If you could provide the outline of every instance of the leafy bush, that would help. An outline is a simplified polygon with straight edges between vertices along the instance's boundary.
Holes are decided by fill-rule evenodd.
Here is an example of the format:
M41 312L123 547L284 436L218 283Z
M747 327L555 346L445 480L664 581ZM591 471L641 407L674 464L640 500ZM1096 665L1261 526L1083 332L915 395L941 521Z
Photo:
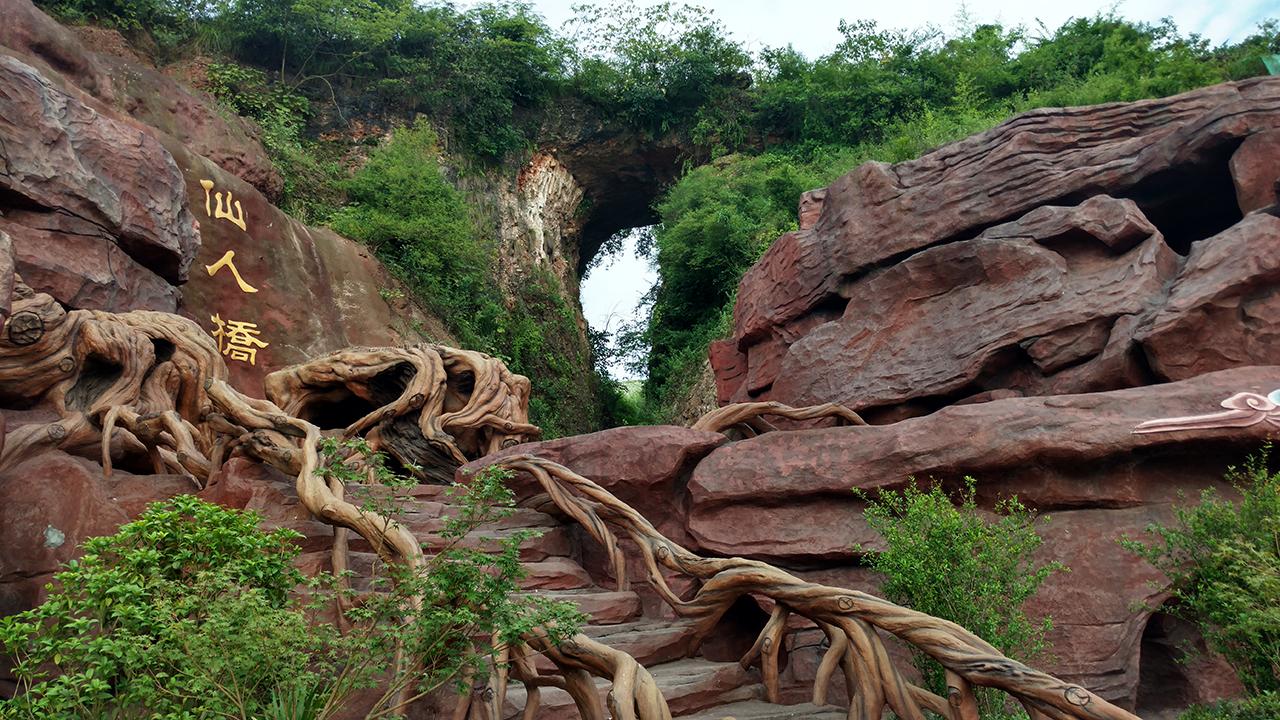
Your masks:
M17 660L15 672L26 692L8 704L6 717L131 717L144 708L161 717L178 717L185 711L219 712L225 707L207 683L177 688L172 679L184 676L185 645L206 628L228 620L227 611L248 611L281 633L258 636L239 634L227 639L262 655L259 663L247 663L235 680L258 684L298 672L295 658L277 650L297 644L296 624L285 622L287 595L302 579L290 564L297 553L292 530L259 531L255 514L233 512L186 495L153 505L136 520L121 527L115 535L86 540L82 558L69 562L56 576L48 600L34 610L0 619L0 643ZM188 691L208 697L185 697Z
M1052 626L1050 617L1036 622L1026 616L1023 606L1051 573L1066 569L1059 563L1040 564L1032 557L1042 541L1034 526L1038 516L1013 497L995 505L995 519L988 520L977 506L974 479L966 478L965 488L957 495L957 505L937 483L924 492L911 484L901 492L882 491L868 501L864 514L869 526L884 538L885 550L868 553L869 565L885 577L881 590L888 599L918 611L956 622L1013 658L1025 661L1035 658L1045 649L1044 635ZM915 652L915 663L929 688L946 697L943 668L924 653ZM983 717L1002 712L1006 696L994 690L978 690Z
M80 24L92 23L116 29L127 35L136 35L144 32L150 35L162 51L174 50L197 34L201 23L214 16L218 10L219 0L36 0L35 4L64 22Z
M1124 546L1140 555L1168 577L1174 601L1171 611L1197 624L1211 648L1225 657L1250 693L1280 691L1280 472L1269 472L1267 465L1268 452L1249 460L1242 469L1231 469L1227 476L1240 495L1239 503L1221 497L1211 489L1203 491L1198 505L1176 508L1173 524L1149 526L1149 543L1126 539Z
M434 130L422 119L413 126L397 129L390 140L372 151L366 164L344 185L350 203L332 216L331 225L340 233L364 242L416 289L420 298L432 309L458 327L463 335L483 336L499 312L490 279L493 248L483 246L472 223L468 205L458 191L444 179L439 163L440 152Z
M474 646L476 636L509 642L535 627L547 627L554 642L574 632L583 619L572 605L518 597L519 547L531 534L517 533L489 552L465 548L458 542L476 527L511 514L513 501L504 472L490 469L456 492L461 511L446 521L442 536L452 543L416 572L403 567L377 568L358 604L346 576L321 575L304 581L293 566L298 535L288 530L262 531L256 514L229 510L186 495L153 505L113 536L86 540L83 558L69 563L56 576L47 601L31 611L0 619L0 646L15 659L21 694L0 704L0 714L7 718L157 718L171 720L205 717L325 720L347 707L357 693L378 687L386 691L367 717L396 712L395 693L406 687L415 698L487 663L491 654ZM407 481L392 475L362 441L325 443L323 473L348 481L353 498L373 509L387 509ZM373 487L364 467L342 463L353 451L373 468ZM343 628L325 619L340 602L343 608ZM398 652L409 662L396 664Z
M1212 705L1192 707L1178 716L1179 720L1274 720L1280 716L1280 693L1271 692L1241 700L1224 701Z

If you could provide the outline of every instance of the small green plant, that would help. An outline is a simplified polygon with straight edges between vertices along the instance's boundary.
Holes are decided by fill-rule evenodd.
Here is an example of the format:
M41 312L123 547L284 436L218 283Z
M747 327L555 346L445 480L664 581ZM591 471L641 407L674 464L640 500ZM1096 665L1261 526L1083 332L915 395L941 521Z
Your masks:
M368 720L398 716L402 691L414 700L492 663L492 647L476 645L475 638L496 638L499 645L512 643L534 628L544 628L554 643L577 631L583 618L573 605L521 596L519 548L532 534L520 531L480 549L465 542L473 529L514 512L507 472L491 468L451 491L458 510L443 523L444 546L418 569L377 564L362 593L351 589L350 575L321 574L305 580L293 566L298 535L288 530L261 531L259 517L183 496L155 504L113 536L87 540L84 555L57 574L47 601L31 611L0 619L0 648L14 659L20 694L0 704L0 716L17 720L147 718L170 720L201 718L325 720L351 711L358 696ZM365 509L396 517L404 511L399 497L411 482L393 472L363 441L325 441L321 448L321 474L343 482ZM332 622L334 608L341 608L341 622Z
M885 578L881 589L888 599L918 611L956 622L1016 660L1029 661L1044 652L1046 632L1053 626L1049 617L1034 622L1022 608L1050 574L1066 569L1059 563L1038 563L1033 557L1042 540L1035 528L1037 514L1012 497L996 504L994 519L985 518L976 504L976 482L968 477L955 502L936 482L924 491L911 484L900 492L880 491L873 500L855 489L868 502L864 514L869 525L884 538L885 549L867 554L869 564ZM915 651L915 664L929 688L946 696L943 668L928 656ZM1005 712L1006 696L994 690L979 689L979 700L983 717L998 717Z
M1238 503L1222 497L1211 488L1203 492L1197 505L1176 508L1171 525L1153 524L1148 528L1149 542L1125 538L1122 544L1151 563L1169 578L1173 600L1171 611L1197 624L1211 649L1224 655L1250 693L1280 692L1280 473L1268 469L1269 447L1240 467L1229 469L1227 477L1240 496Z
M1192 707L1179 715L1177 720L1274 720L1280 717L1280 693L1271 692L1239 700L1224 701L1210 705Z
M91 718L137 717L145 710L167 719L188 711L223 712L226 707L207 684L188 684L180 692L172 681L184 675L184 662L195 631L227 619L225 611L253 607L254 617L286 632L297 627L281 621L287 614L288 594L302 579L291 563L297 551L292 530L260 531L256 514L229 511L187 495L150 506L138 519L121 527L115 535L86 540L82 558L70 562L56 575L47 602L29 611L0 619L0 644L16 661L14 671L23 692L0 713L13 718ZM238 635L234 640L262 659L234 680L254 685L299 669L277 650L298 641L297 637ZM208 697L186 698L187 691Z

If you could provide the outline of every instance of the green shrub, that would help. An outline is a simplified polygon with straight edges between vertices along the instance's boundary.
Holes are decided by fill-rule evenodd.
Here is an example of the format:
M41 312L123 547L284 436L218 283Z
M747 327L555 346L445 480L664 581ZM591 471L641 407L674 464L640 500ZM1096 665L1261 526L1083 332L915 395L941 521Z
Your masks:
M332 212L346 201L341 186L344 175L335 162L324 162L318 157L320 144L305 138L306 121L312 110L310 100L279 82L270 82L262 70L237 63L209 63L206 72L206 88L230 111L252 120L260 127L262 144L284 180L283 194L278 203L283 210L303 222L318 223L327 221Z
M473 646L477 636L510 642L535 627L547 628L554 642L576 631L583 618L572 605L518 596L519 546L532 535L524 531L502 540L495 551L468 550L457 542L478 526L510 515L514 503L504 472L492 469L480 473L468 487L454 489L461 512L447 520L441 535L452 543L416 571L378 566L358 604L346 578L323 575L304 580L293 566L298 535L289 530L262 531L256 514L229 510L186 495L155 504L112 536L87 540L82 558L65 564L41 607L0 620L0 648L15 659L20 695L0 704L0 715L6 718L102 720L108 718L329 720L360 693L376 687L388 689L368 718L395 712L394 693L405 687L415 697L460 678L491 660L490 651ZM346 481L353 500L370 509L398 513L396 496L410 481L392 475L362 440L325 442L321 472ZM344 629L327 620L339 600L345 602ZM368 460L374 479L359 465L342 465L352 452ZM395 664L401 652L408 663Z
M344 185L350 204L336 212L330 222L336 231L368 244L382 259L408 281L426 305L459 329L463 335L483 336L499 312L492 281L493 248L482 245L463 196L444 178L439 163L440 152L434 130L422 119L414 125L397 129L389 141L372 151L365 165Z
M297 552L292 530L259 531L257 515L230 511L186 495L152 506L112 536L87 539L83 557L69 562L56 576L48 600L34 610L0 619L0 643L17 661L14 672L27 692L9 703L5 717L132 717L145 708L160 717L180 717L183 711L221 712L226 706L207 683L188 686L192 693L210 693L207 698L189 697L170 680L183 675L184 643L199 645L202 630L234 619L226 614L250 610L263 627L279 627L279 634L228 636L228 641L261 656L261 663L246 663L234 680L260 684L300 670L290 652L300 638L287 610L287 595L302 579L290 564Z
M1065 569L1060 563L1038 563L1033 556L1042 541L1034 526L1038 516L1013 497L997 503L994 519L987 519L977 506L974 480L967 477L965 487L957 496L958 504L936 483L925 492L911 485L900 492L880 491L873 500L857 490L868 502L864 513L867 523L884 538L884 550L867 554L869 565L884 577L882 591L887 599L918 611L956 622L1016 660L1030 661L1045 649L1044 635L1052 626L1050 617L1037 622L1028 617L1022 607L1051 573ZM916 666L930 689L946 697L943 668L924 653L914 652ZM978 692L983 717L1003 713L1006 696L996 691L983 689Z
M1164 573L1171 583L1173 612L1197 624L1212 650L1223 654L1250 693L1280 691L1280 472L1269 472L1266 451L1249 461L1240 469L1231 469L1227 477L1240 495L1238 503L1221 497L1210 488L1203 491L1198 505L1176 508L1174 522L1169 525L1154 524L1148 528L1149 543L1126 539L1122 543Z
M1280 717L1280 693L1270 692L1246 699L1220 702L1212 705L1192 707L1178 716L1179 720L1274 720Z
M167 52L175 50L198 33L199 25L215 15L220 5L219 0L37 0L35 4L64 22L79 24L91 23L116 29L129 36L145 32L153 38L160 50Z

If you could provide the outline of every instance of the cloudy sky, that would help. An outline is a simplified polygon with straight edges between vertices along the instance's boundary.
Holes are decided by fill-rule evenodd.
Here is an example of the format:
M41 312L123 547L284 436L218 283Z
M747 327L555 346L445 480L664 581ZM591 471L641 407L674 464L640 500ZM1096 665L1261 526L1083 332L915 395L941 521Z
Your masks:
M1237 41L1250 34L1263 18L1280 17L1280 0L1068 0L1064 2L1034 3L1023 0L969 0L965 3L930 0L825 1L817 0L704 0L689 3L711 8L730 33L752 50L790 45L812 58L831 52L839 42L838 23L841 19L873 19L884 27L909 29L931 24L945 30L955 28L962 9L972 23L997 21L1007 26L1023 25L1034 32L1040 23L1052 30L1073 17L1089 16L1112 9L1129 19L1153 22L1170 16L1184 33L1196 32L1216 44ZM587 320L594 327L615 330L621 322L634 318L636 302L653 284L655 275L645 261L635 258L630 242L621 255L607 260L592 272L582 287L582 302ZM553 28L561 28L573 15L572 7L580 0L534 0L533 5ZM656 4L659 0L636 0L640 6Z

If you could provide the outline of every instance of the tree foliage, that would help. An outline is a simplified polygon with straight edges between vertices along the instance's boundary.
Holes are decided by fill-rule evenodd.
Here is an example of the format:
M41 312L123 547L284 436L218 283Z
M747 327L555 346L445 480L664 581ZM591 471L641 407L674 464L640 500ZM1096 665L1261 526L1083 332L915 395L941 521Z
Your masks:
M1042 540L1035 527L1038 516L1013 497L999 502L990 520L977 507L975 482L967 477L965 487L954 500L937 483L922 491L911 484L900 492L882 491L868 501L864 514L868 525L883 538L884 549L869 553L869 565L884 577L882 591L886 598L915 610L956 622L1015 659L1027 661L1045 650L1044 634L1051 628L1051 620L1032 621L1022 608L1051 573L1066 569L1058 563L1040 563L1033 557ZM929 656L916 652L915 663L930 689L946 697L943 668ZM1005 697L997 692L978 691L983 717L1000 715Z
M1222 654L1233 667L1244 685L1251 693L1280 692L1280 472L1271 472L1267 465L1268 451L1229 471L1228 478L1241 498L1237 502L1221 497L1212 488L1204 490L1197 505L1176 508L1173 523L1148 527L1149 543L1128 539L1123 543L1166 575L1171 584L1172 611L1196 623L1212 649Z

